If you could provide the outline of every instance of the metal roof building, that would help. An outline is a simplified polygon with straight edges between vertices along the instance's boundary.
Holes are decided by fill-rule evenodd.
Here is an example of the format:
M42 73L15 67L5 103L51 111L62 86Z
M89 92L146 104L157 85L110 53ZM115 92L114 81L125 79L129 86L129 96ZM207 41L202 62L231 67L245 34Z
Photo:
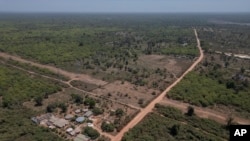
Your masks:
M89 111L84 114L85 117L89 117L93 115L93 112L91 111Z
M79 123L82 123L85 119L85 117L79 117L77 119L76 117L76 121Z

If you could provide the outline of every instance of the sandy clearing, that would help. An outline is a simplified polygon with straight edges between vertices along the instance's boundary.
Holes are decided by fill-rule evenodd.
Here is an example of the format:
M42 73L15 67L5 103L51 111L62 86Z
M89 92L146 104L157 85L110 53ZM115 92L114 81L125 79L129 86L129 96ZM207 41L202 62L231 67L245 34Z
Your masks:
M159 95L160 91L152 89L142 86L136 86L126 81L125 80L122 84L122 81L115 81L112 83L110 83L100 88L98 88L92 91L92 92L97 94L98 95L106 98L115 100L120 102L129 104L131 106L137 107L138 109L141 107L140 104L138 104L139 99L143 99L143 103L145 104L151 101L155 96L151 94L154 92Z

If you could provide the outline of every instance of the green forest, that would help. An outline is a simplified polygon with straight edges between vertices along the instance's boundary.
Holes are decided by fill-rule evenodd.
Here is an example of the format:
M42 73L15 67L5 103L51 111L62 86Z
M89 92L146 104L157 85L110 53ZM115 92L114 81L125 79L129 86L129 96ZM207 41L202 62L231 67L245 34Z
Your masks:
M10 107L13 105L22 105L23 102L29 100L33 98L34 99L38 97L45 97L60 90L60 86L48 81L46 81L41 78L33 78L27 74L24 73L9 67L5 66L2 64L0 64L0 96L2 96L2 106L5 107Z
M232 83L230 84L231 81L226 82L226 84L224 84L219 81L208 76L201 74L196 73L198 72L191 72L175 87L166 95L170 98L172 98L177 100L181 100L185 102L204 107L210 106L215 104L232 105L241 109L245 111L250 112L250 104L248 99L249 95L249 88L247 88L236 93L234 89L230 88L229 89L230 85L235 85Z
M52 133L46 128L37 125L31 122L30 118L35 115L38 114L28 109L27 109L21 106L15 106L10 109L2 108L0 108L0 136L0 140L3 141L54 141L64 141L56 135Z
M45 64L53 65L69 71L88 74L94 77L110 82L117 80L125 80L137 85L145 85L149 87L157 87L162 90L166 85L164 81L159 81L164 77L154 73L155 70L149 66L141 66L139 59L141 56L154 54L159 55L167 55L172 56L185 57L191 60L198 55L198 51L196 47L196 42L192 27L183 27L175 17L170 16L170 19L166 19L160 16L154 15L138 18L137 16L129 15L118 16L116 15L108 15L113 19L111 23L104 15L68 15L64 16L51 14L53 15L37 15L38 17L31 15L26 15L22 18L18 18L13 15L7 17L3 15L0 21L0 51L23 57L30 60ZM151 80L155 78L160 84L157 86L152 86ZM155 74L154 78L150 77Z
M61 89L59 85L44 79L35 77L28 74L24 72L16 70L1 63L0 64L0 123L0 140L3 141L17 140L34 141L61 141L61 139L49 132L49 130L38 126L31 122L30 118L38 113L26 108L22 106L22 102L37 98L39 97L44 98L50 94L57 92Z

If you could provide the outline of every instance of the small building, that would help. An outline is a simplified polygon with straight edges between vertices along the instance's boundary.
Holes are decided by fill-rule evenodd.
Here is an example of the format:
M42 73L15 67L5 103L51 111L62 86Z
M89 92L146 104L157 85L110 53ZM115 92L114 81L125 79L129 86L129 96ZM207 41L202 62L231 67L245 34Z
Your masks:
M72 129L74 128L67 128L66 131L69 135L73 136L77 133Z
M50 113L46 113L48 114L44 114L40 116L34 117L31 118L31 119L34 123L39 124L43 123L44 125L44 121L47 121L51 118L52 114Z
M73 130L73 128L67 128L66 131L68 133L72 132Z
M85 117L78 117L77 119L76 117L76 122L81 123L85 120Z
M49 121L54 125L57 127L61 128L67 125L68 124L70 123L67 121L67 120L59 118L57 118L53 116L52 116Z
M83 109L81 110L85 113L89 111L86 107L85 109Z
M74 139L74 141L90 141L90 138L82 134L78 134Z
M115 109L111 109L110 112L115 112L116 110Z
M49 127L49 129L55 129L56 127L52 125L51 125L47 127Z
M93 115L93 112L91 111L89 111L85 113L84 116L88 118L89 117Z
M40 125L46 126L47 124L48 126L48 121L50 120L46 119L43 119L45 120L40 121Z
M89 127L93 127L94 126L93 123L87 123L88 128Z
M75 128L74 132L77 134L79 134L81 131L80 127L76 127L78 128Z
M31 119L34 123L39 124L37 118L36 117L32 117Z
M71 114L67 114L65 117L66 120L70 120L75 117L74 116L74 115Z
M75 131L73 131L69 133L71 136L75 136L76 135Z
M77 109L76 111L75 109L75 113L78 113L76 114L81 113L81 109Z

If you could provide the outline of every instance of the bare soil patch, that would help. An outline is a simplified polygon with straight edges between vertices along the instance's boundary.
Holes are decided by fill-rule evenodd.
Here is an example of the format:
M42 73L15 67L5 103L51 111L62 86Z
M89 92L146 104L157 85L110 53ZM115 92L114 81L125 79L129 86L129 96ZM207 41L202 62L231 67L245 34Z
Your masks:
M108 98L119 101L119 102L126 103L129 105L132 105L138 107L143 107L157 95L161 92L157 91L159 90L149 89L146 87L140 86L136 86L128 82L124 81L125 82L119 81L115 81L115 82L108 84L101 88L96 88L98 89L93 90L93 93L97 93L96 94L106 98Z
M146 67L155 69L159 68L163 69L166 68L169 73L173 74L178 77L179 76L193 63L193 60L192 60L188 58L184 58L171 56L161 55L141 55L139 58L139 62L138 64L142 66L148 66Z
M99 87L98 85L92 84L77 80L74 80L70 82L71 85L78 88L89 92L90 91L91 91Z
M240 118L244 118L250 120L250 113L246 112L243 111L243 112L238 108L230 105L224 106L226 105L217 104L213 106L208 107L211 109L215 111L217 111L224 114L229 114L233 116L236 115Z
M35 102L33 100L29 101L23 103L24 106L31 109L35 111L39 111L43 112L47 110L46 109L49 104L58 103L65 103L69 102L70 98L71 100L71 95L69 94L75 93L74 89L70 88L65 88L67 89L63 89L63 91L58 92L54 94L49 95L48 98L45 98L42 103L44 104L41 106L35 106Z

